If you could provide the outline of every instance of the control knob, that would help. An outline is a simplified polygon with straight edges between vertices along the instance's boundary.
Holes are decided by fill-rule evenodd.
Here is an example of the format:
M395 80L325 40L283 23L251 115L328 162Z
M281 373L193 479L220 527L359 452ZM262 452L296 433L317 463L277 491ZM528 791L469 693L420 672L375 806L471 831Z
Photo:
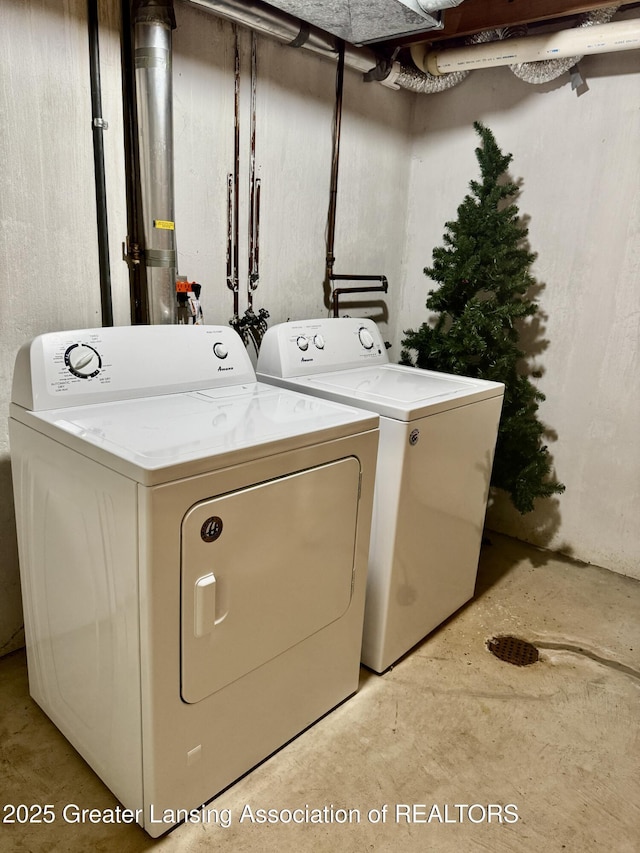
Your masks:
M82 344L78 343L71 346L65 351L64 362L69 371L75 376L79 378L91 378L95 376L99 373L102 366L101 358L98 352L92 347L86 344Z
M221 360L227 358L228 354L228 350L226 346L221 342L216 342L213 346L213 351L215 356Z
M359 338L362 345L365 349L369 350L374 347L374 340L370 332L365 328L361 327L358 332Z
M296 343L298 347L301 351L305 351L308 349L309 343L308 339L305 336L301 335L297 337Z

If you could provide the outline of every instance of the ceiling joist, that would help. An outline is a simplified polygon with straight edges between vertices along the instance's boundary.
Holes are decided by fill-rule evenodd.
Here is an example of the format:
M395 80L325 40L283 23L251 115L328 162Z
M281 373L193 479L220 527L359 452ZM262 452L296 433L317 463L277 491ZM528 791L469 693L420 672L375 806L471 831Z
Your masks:
M614 5L632 5L633 0L622 0L607 3L599 0L524 0L466 0L461 5L445 10L443 29L405 38L399 41L406 45L419 42L433 42L464 37L486 30L520 26L548 21L581 14Z

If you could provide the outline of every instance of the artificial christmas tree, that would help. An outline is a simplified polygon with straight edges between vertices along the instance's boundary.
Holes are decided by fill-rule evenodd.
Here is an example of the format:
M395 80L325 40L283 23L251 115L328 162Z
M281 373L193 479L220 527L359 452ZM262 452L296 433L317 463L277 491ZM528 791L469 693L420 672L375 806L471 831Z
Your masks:
M483 143L475 150L483 180L470 182L471 192L458 207L458 220L445 223L444 245L433 250L433 265L424 269L426 276L441 284L439 288L431 291L425 306L437 315L433 323L424 322L417 331L407 329L401 361L423 368L504 382L505 392L491 481L491 485L505 490L518 511L523 514L533 509L535 499L561 493L565 487L551 477L551 461L547 447L543 443L544 426L537 419L538 404L545 397L528 379L525 355L519 348L518 322L536 314L538 307L527 295L534 282L529 269L535 257L524 245L528 230L519 222L517 206L509 201L517 194L519 188L504 175L513 157L501 152L491 131L477 121L474 126Z

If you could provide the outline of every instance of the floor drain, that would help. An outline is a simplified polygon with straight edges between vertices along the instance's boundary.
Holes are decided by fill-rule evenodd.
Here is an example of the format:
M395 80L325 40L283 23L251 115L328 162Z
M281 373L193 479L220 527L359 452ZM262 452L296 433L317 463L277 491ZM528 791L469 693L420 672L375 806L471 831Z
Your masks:
M494 637L487 641L487 646L490 652L502 661L518 666L525 666L533 664L539 660L539 653L537 648L532 644L524 640L511 636Z

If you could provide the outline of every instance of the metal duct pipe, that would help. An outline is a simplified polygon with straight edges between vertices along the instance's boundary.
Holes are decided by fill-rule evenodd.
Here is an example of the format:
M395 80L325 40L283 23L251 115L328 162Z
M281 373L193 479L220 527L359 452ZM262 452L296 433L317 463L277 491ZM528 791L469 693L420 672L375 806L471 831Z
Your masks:
M258 33L294 47L303 47L323 56L337 60L339 48L337 39L320 29L302 22L294 16L271 7L257 0L246 2L242 0L188 0L192 5L196 5L232 22L246 27ZM357 48L345 45L345 65L351 69L366 73L376 67L378 60L375 54L366 48Z
M199 6L219 16L294 47L303 47L331 59L337 59L338 53L337 41L330 35L258 0L247 2L240 0L188 0L191 4ZM414 45L411 49L414 65L404 65L397 61L380 59L371 50L345 45L345 67L361 72L368 81L377 81L388 87L396 89L401 88L420 93L434 93L443 91L460 83L474 66L465 61L458 71L452 69L433 74L427 70L424 59L427 48L423 45ZM531 67L525 59L515 58L510 52L500 64L510 65L513 72L528 82L543 82L543 80L528 80L526 75ZM480 33L468 40L476 43L500 37L497 31L491 30ZM545 79L553 79L562 72L553 61L559 54L551 53L549 63L555 66L547 71ZM478 48L457 48L463 56L473 56ZM610 51L630 49L638 44L609 47ZM596 13L592 12L585 15L585 25L590 26ZM569 56L581 51L574 42L570 49ZM488 63L483 61L478 67L488 67ZM489 54L496 45L492 44L488 50ZM509 42L512 46L516 40L510 38ZM582 50L584 54L597 50ZM450 52L442 51L441 56ZM452 0L451 5L458 5Z
M640 48L640 20L627 20L590 27L578 28L537 36L494 41L483 45L456 48L440 51L426 51L412 48L412 57L418 68L435 76L482 68L541 61L580 54L584 55L627 50Z
M298 19L282 11L272 8L261 2L245 2L241 0L189 0L193 4L203 7L221 17L249 28L259 33L287 43L299 42L293 46L304 46L317 52L331 55L337 51L335 37L310 25L304 24Z
M416 13L425 15L448 8L452 8L460 4L464 0L397 0L401 3Z
M153 324L169 324L177 322L177 304L175 288L177 265L175 241L173 148L171 39L174 22L172 3L159 0L138 0L134 19L134 53L143 221L149 314L149 322Z

